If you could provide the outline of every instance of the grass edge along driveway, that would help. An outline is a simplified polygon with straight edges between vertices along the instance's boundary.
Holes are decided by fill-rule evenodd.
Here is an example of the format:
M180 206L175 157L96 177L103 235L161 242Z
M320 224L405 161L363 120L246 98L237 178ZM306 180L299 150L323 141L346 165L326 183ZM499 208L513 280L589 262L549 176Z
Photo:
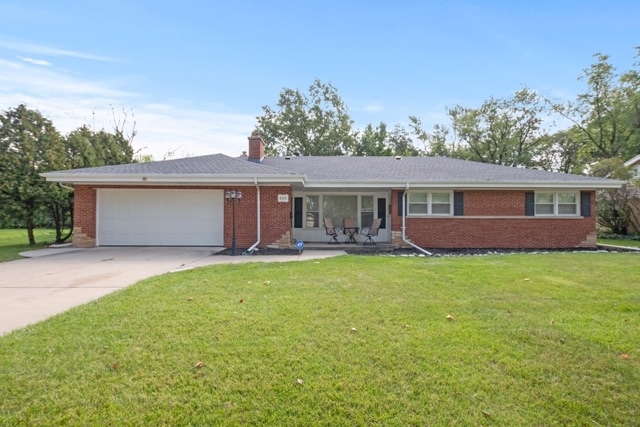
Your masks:
M560 253L541 255L503 255L442 258L347 256L318 261L264 264L223 265L158 276L0 339L0 424L153 425L634 425L640 414L640 317L640 259L637 254Z

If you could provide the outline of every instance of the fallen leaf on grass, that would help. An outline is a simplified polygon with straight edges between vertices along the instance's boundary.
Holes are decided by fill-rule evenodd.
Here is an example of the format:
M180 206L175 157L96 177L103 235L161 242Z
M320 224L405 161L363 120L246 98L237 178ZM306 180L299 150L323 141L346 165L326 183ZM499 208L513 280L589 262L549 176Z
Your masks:
M113 362L111 366L112 370L118 370L119 366L119 364L116 360L115 362Z
M193 297L190 297L186 300L190 301L193 301Z
M455 321L457 319L452 315L448 314L446 317L447 320L451 321Z
M529 278L524 278L524 281L529 282L532 280Z
M268 281L264 281L263 284L264 285L269 285L270 283L270 281L266 280Z
M245 300L241 299L240 298L239 303L243 303L244 301Z
M203 362L202 361L198 361L194 366L195 369L199 369L202 368L203 364Z
M622 354L621 357L622 360L627 360L629 359L629 355L627 354Z
M490 418L492 416L491 413L490 413L486 411L481 411L482 415L488 418Z

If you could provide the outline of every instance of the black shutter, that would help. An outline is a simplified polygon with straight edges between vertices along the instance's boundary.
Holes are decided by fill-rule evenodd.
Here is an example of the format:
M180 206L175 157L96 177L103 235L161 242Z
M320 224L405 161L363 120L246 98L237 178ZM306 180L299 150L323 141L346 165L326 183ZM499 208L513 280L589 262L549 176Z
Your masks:
M580 193L581 195L581 216L586 217L590 217L591 215L591 192L585 191Z
M386 226L386 198L378 198L377 203L377 217L381 219L380 228L385 230Z
M535 216L535 193L533 192L526 192L525 195L525 215L528 216Z
M303 223L302 219L303 211L303 198L301 197L295 197L294 200L294 228L302 228L302 223Z
M462 192L454 192L454 216L463 216L464 214L464 193Z
M403 206L402 208L403 202L403 198L404 192L398 192L398 216L402 216L403 214ZM405 208L405 214L407 213L406 210L406 205Z

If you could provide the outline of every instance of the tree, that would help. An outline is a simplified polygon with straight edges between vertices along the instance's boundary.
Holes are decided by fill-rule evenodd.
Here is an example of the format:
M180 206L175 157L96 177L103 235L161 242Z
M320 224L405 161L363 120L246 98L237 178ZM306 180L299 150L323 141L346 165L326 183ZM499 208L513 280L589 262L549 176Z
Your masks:
M285 88L281 91L278 103L275 108L268 106L262 106L264 114L257 117L258 123L256 129L261 135L265 143L266 152L271 155L342 155L352 151L356 140L356 136L352 128L353 122L348 114L348 110L339 95L336 88L329 83L326 84L317 79L310 85L308 96L297 90Z
M422 122L417 116L409 116L409 126L413 134L422 142L424 147L423 152L426 156L441 157L457 157L456 147L455 143L449 141L449 130L446 126L438 124L434 125L433 132L431 133L426 132L423 127Z
M60 199L64 191L55 184L46 182L39 173L65 168L65 152L60 135L51 122L36 110L31 110L21 103L17 108L7 110L0 117L0 173L2 177L0 184L0 197L4 211L23 222L27 229L29 242L32 246L36 243L33 232L35 225L34 218L37 212L54 200Z
M135 131L135 121L129 130L126 113L123 119L117 119L114 112L113 131L94 131L85 125L62 138L51 122L36 110L30 110L22 103L17 108L7 110L0 117L0 173L2 177L0 184L0 218L4 224L23 224L27 229L30 244L36 244L33 232L34 226L54 224L56 231L56 243L62 243L70 237L72 230L73 192L70 188L45 181L39 174L49 171L127 163L133 162L134 151L131 144Z
M591 173L594 176L618 179L628 182L619 189L606 189L597 191L597 197L598 215L597 220L599 224L609 229L612 233L624 235L628 234L631 221L632 211L630 203L634 193L633 185L629 182L632 176L630 169L624 166L624 161L619 158L603 159L592 166Z
M357 143L354 146L352 154L356 156L389 156L392 154L392 150L388 143L389 143L389 135L387 131L386 125L384 122L380 122L380 124L374 129L372 125L368 124L359 136Z
M358 156L389 156L393 155L400 156L416 156L422 153L414 147L412 138L407 130L397 123L391 131L387 131L386 123L382 122L374 129L370 123L360 135L351 154Z
M542 139L541 151L537 160L538 166L543 170L577 174L584 174L591 160L584 155L584 148L588 143L581 131L574 126L567 130L563 130L547 136Z
M640 152L640 73L636 69L618 75L615 68L610 64L608 55L597 53L595 57L597 61L584 71L580 79L587 83L586 91L578 95L575 102L560 103L552 101L547 101L553 110L569 121L583 134L587 141L585 146L586 154L592 161L619 157L627 160ZM640 60L633 63L636 68L640 67ZM638 54L637 58L640 58L640 47L636 47Z
M540 116L543 110L543 105L539 96L534 92L526 88L517 92L511 97L507 99L496 99L492 97L478 108L470 108L459 106L446 109L452 122L452 126L455 137L459 140L459 146L455 151L456 157L482 162L510 166L531 167L536 165L536 159L540 153L542 138L545 134L541 127L542 120Z
M407 130L399 124L396 124L389 135L389 144L394 155L399 156L404 156L409 157L422 155L421 151L414 146L412 138Z

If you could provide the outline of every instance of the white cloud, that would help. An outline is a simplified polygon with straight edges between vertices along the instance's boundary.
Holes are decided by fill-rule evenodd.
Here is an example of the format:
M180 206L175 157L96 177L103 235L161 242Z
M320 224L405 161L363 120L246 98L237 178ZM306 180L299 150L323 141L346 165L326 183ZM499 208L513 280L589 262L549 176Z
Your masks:
M133 142L134 148L144 154L150 154L159 161L170 151L175 151L175 157L192 156L219 153L236 156L247 150L247 139L255 125L255 114L233 114L226 112L212 111L192 105L183 101L150 103L144 100L143 94L127 91L120 87L121 81L103 80L90 80L58 70L34 65L31 61L21 62L0 59L0 68L4 69L0 76L0 110L14 108L24 102L28 108L36 109L52 121L55 126L63 135L86 124L96 129L113 129L113 120L122 121L127 114L127 124L131 126L135 120L137 134Z
M373 104L369 104L363 107L363 111L369 112L370 113L374 113L382 111L385 108L379 103L371 103Z
M21 40L12 40L4 38L0 38L0 47L3 48L16 51L42 55L57 56L71 57L97 61L106 62L117 62L117 60L113 58L81 52L53 47L42 44Z
M27 57L19 57L22 61L36 65L43 66L49 66L52 64L51 63L45 60L41 60Z

